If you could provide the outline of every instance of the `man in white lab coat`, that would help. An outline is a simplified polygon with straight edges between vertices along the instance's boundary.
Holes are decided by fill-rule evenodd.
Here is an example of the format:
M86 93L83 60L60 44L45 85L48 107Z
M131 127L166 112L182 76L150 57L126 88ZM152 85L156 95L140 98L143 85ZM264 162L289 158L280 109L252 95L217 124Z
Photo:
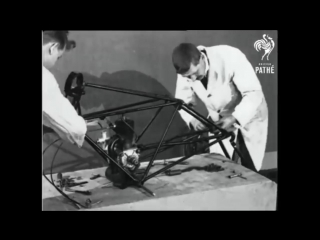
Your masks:
M268 109L261 85L256 75L252 66L246 57L239 49L225 45L211 46L213 47L196 46L189 43L182 43L174 49L172 56L172 61L177 73L177 81L175 97L192 106L196 105L196 96L204 103L208 111L208 117L214 122L227 131L233 131L236 135L236 143L244 158L240 160L233 148L230 143L230 138L223 140L224 145L230 157L241 161L241 165L258 172L261 168L266 146L268 127ZM179 113L188 126L196 130L201 130L207 128L201 123L182 109ZM224 154L219 144L215 144L210 148L210 152Z
M85 135L87 131L87 125L85 120L80 116L78 114L68 99L63 96L56 80L52 73L48 69L53 67L58 59L61 58L65 51L75 47L75 42L68 40L68 31L44 31L43 34L42 59L43 59L42 74L43 96L43 121L44 129L52 129L62 139L77 145L80 148L83 144Z

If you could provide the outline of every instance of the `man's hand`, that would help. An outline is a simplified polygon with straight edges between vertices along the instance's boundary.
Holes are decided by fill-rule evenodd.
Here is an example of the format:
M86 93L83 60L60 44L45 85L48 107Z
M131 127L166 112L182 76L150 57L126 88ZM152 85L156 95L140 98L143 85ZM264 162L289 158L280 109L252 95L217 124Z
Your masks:
M194 130L198 131L201 130L205 130L203 129L207 128L203 123L198 120L194 118L194 119L190 121L192 122L190 122L194 129Z
M236 124L236 118L234 116L230 115L229 116L225 116L221 118L221 119L214 123L216 124L220 127L228 132L232 132L236 130L236 129L233 125L235 122Z

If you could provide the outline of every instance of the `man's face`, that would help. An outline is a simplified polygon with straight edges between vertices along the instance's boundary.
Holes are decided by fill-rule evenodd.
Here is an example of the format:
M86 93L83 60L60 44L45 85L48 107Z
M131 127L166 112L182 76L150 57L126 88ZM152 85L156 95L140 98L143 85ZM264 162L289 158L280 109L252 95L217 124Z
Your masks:
M43 63L45 66L45 67L50 68L54 66L58 59L60 59L64 53L65 50L63 49L60 50L58 47L58 43L49 43L44 46L43 45L44 50Z
M205 63L203 55L201 55L199 63L196 65L195 66L192 62L190 65L190 66L189 70L185 73L181 75L184 77L189 78L193 81L197 80L201 80L205 75Z

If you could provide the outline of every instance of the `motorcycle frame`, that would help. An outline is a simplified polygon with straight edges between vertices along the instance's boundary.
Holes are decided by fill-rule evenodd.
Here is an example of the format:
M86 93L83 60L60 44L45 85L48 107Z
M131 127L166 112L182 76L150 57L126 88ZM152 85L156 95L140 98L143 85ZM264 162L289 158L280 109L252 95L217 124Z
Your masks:
M109 86L83 82L83 75L80 73L71 73L67 80L65 88L66 97L73 97L72 104L78 112L85 120L102 119L112 116L153 109L158 109L156 113L138 136L136 140L136 144L138 142L159 114L162 109L166 107L172 107L175 109L162 135L160 142L146 145L138 145L140 150L145 150L155 148L157 149L152 155L151 159L142 178L139 180L131 173L120 165L116 160L111 157L91 138L86 133L85 140L106 162L111 161L116 165L132 180L140 187L144 188L143 185L145 182L193 156L209 149L210 146L219 143L226 157L231 159L222 141L230 137L230 142L233 147L239 156L242 158L242 154L237 148L235 142L235 134L232 132L228 132L206 118L181 100L167 96L122 88L118 88ZM138 102L104 110L82 115L80 105L81 96L85 94L84 87L116 92L149 98L149 100ZM189 144L212 139L217 139L210 143L210 142L194 153L183 157L176 161L169 164L155 172L148 175L149 172L158 154L159 153L177 145ZM186 112L204 124L208 129L185 134L174 137L167 140L164 140L176 114L181 110ZM215 135L208 137L200 137L200 135L210 130ZM192 136L182 141L178 141L172 142L172 140L182 137L186 137L188 136ZM76 76L77 80L77 87L71 88L72 82ZM141 107L148 103L155 103L158 102L157 105L147 106ZM191 141L190 140L197 137L197 140Z

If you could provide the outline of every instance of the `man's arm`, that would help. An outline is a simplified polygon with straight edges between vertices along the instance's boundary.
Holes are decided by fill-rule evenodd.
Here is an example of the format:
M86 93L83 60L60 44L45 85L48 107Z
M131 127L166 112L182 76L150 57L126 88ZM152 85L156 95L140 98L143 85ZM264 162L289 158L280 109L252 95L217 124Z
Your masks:
M244 54L240 53L238 57L234 58L233 65L233 81L242 95L242 100L235 109L234 113L232 114L240 124L243 127L253 119L259 106L262 103L264 96L261 85L256 75L252 66L245 56Z
M179 74L177 76L177 81L175 94L175 98L183 100L186 104L194 106L196 105L196 101L195 94L188 81L183 77ZM189 128L191 121L195 118L183 110L179 110L179 112L182 118L186 123L188 126Z
M44 70L43 75L43 124L48 127L52 128L62 139L69 141L73 144L76 143L79 148L83 145L85 135L87 131L86 121L80 116L78 114L68 99L63 96L56 81L54 77L48 70Z

